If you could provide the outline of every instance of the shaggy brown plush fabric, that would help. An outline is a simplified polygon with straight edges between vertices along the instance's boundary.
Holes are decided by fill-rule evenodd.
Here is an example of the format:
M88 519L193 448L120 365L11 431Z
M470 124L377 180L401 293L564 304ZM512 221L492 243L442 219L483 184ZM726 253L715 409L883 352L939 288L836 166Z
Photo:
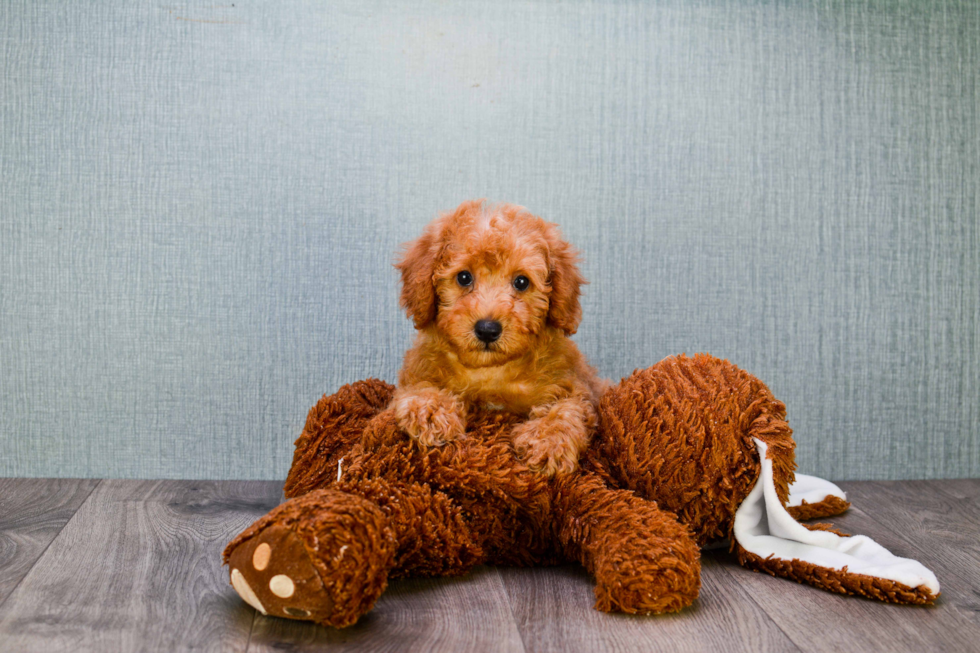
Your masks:
M752 438L758 438L769 446L778 497L785 504L795 468L793 434L785 419L785 408L761 381L728 362L701 353L691 358L684 356L670 357L647 369L637 371L606 392L601 401L599 432L586 456L586 465L612 486L630 489L678 516L679 520L690 527L700 545L730 536L735 512L753 487L759 472L758 457Z
M787 511L792 517L798 521L804 521L808 520L828 517L841 514L850 508L851 503L837 496L827 496L821 502L809 503L804 500L800 505L787 507Z
M469 414L466 437L441 447L426 447L401 432L388 405L395 388L376 379L351 384L320 400L310 412L284 489L288 500L234 539L224 552L237 591L262 612L340 627L352 624L372 606L392 576L463 574L475 564L544 565L576 560L594 576L597 610L656 614L683 609L697 597L700 585L699 544L731 536L735 512L752 488L761 471L753 437L767 443L779 497L785 504L794 469L793 442L783 406L758 379L717 358L676 356L628 377L605 393L600 405L600 424L578 472L551 479L532 471L516 457L509 433L521 418L505 412L486 411ZM852 579L843 581L798 565L782 566L776 572L830 589L916 600L919 595L889 586L877 595ZM773 565L739 549L742 563L770 571Z
M279 506L243 532L225 548L225 561L245 576L249 587L257 596L264 611L284 617L307 619L338 627L353 624L360 615L369 610L386 587L388 570L394 561L397 543L387 517L381 509L369 500L333 490L318 490ZM290 579L291 591L274 592L273 578L281 577ZM256 563L258 548L264 544L269 547L268 564L263 567Z
M273 525L295 528L312 553L313 565L328 581L322 591L280 597L256 590L264 610L282 617L310 619L338 627L351 624L372 606L390 577L462 574L478 563L517 565L548 565L564 560L577 560L597 578L597 609L647 613L679 610L695 599L699 588L699 551L688 531L674 516L629 491L612 489L593 473L582 473L551 480L528 469L515 458L509 436L510 429L521 420L516 415L488 411L471 416L465 439L439 448L423 447L399 431L393 414L383 409L394 388L380 381L370 380L343 387L335 395L323 398L311 411L303 435L297 440L293 466L286 483L288 501L238 536L226 549L226 561L249 578L249 585L268 586L271 572L252 573L249 562L264 530ZM360 576L353 575L359 564L365 568Z

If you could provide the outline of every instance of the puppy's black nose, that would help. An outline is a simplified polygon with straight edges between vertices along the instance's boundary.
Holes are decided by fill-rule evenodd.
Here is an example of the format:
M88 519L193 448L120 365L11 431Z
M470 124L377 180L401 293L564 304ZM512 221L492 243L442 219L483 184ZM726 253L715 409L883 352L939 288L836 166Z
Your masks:
M487 319L483 319L476 322L474 329L475 333L479 340L488 344L497 340L500 336L502 332L502 327L500 323L494 320Z

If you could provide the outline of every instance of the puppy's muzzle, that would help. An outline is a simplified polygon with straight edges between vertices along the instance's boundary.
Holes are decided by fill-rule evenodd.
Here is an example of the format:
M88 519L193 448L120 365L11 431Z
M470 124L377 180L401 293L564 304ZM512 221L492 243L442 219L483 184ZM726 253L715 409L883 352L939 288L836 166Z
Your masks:
M483 319L476 322L474 329L475 334L480 341L487 344L494 342L499 338L502 332L502 326L498 321L487 319Z

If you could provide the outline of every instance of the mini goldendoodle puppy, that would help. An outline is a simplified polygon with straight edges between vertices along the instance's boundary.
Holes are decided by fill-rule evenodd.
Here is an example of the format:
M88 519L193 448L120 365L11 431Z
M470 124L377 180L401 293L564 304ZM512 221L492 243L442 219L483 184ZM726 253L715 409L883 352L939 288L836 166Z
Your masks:
M476 406L514 412L529 417L513 431L514 446L531 467L549 475L573 471L595 425L597 401L608 383L600 379L570 338L580 322L579 286L585 282L576 266L577 252L563 239L556 225L546 222L521 207L506 204L490 206L475 199L432 221L419 239L406 244L404 256L396 265L402 276L401 302L419 333L413 347L407 351L392 404L401 428L425 445L437 446L464 436L467 410Z

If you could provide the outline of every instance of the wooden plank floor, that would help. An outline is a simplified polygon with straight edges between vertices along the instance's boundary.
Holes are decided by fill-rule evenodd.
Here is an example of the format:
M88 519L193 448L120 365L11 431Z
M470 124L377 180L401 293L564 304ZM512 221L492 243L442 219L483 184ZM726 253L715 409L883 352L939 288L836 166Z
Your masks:
M236 597L219 555L226 541L281 501L281 483L247 482L0 479L0 651L269 651L336 650L407 651L677 651L980 650L980 480L840 483L856 506L833 522L846 531L870 535L898 555L917 558L935 571L943 587L941 599L931 608L896 606L841 596L741 569L724 551L704 552L701 597L680 614L648 617L603 614L592 610L592 582L580 568L569 566L546 569L480 568L464 578L394 581L372 612L352 628L337 630L261 616Z

